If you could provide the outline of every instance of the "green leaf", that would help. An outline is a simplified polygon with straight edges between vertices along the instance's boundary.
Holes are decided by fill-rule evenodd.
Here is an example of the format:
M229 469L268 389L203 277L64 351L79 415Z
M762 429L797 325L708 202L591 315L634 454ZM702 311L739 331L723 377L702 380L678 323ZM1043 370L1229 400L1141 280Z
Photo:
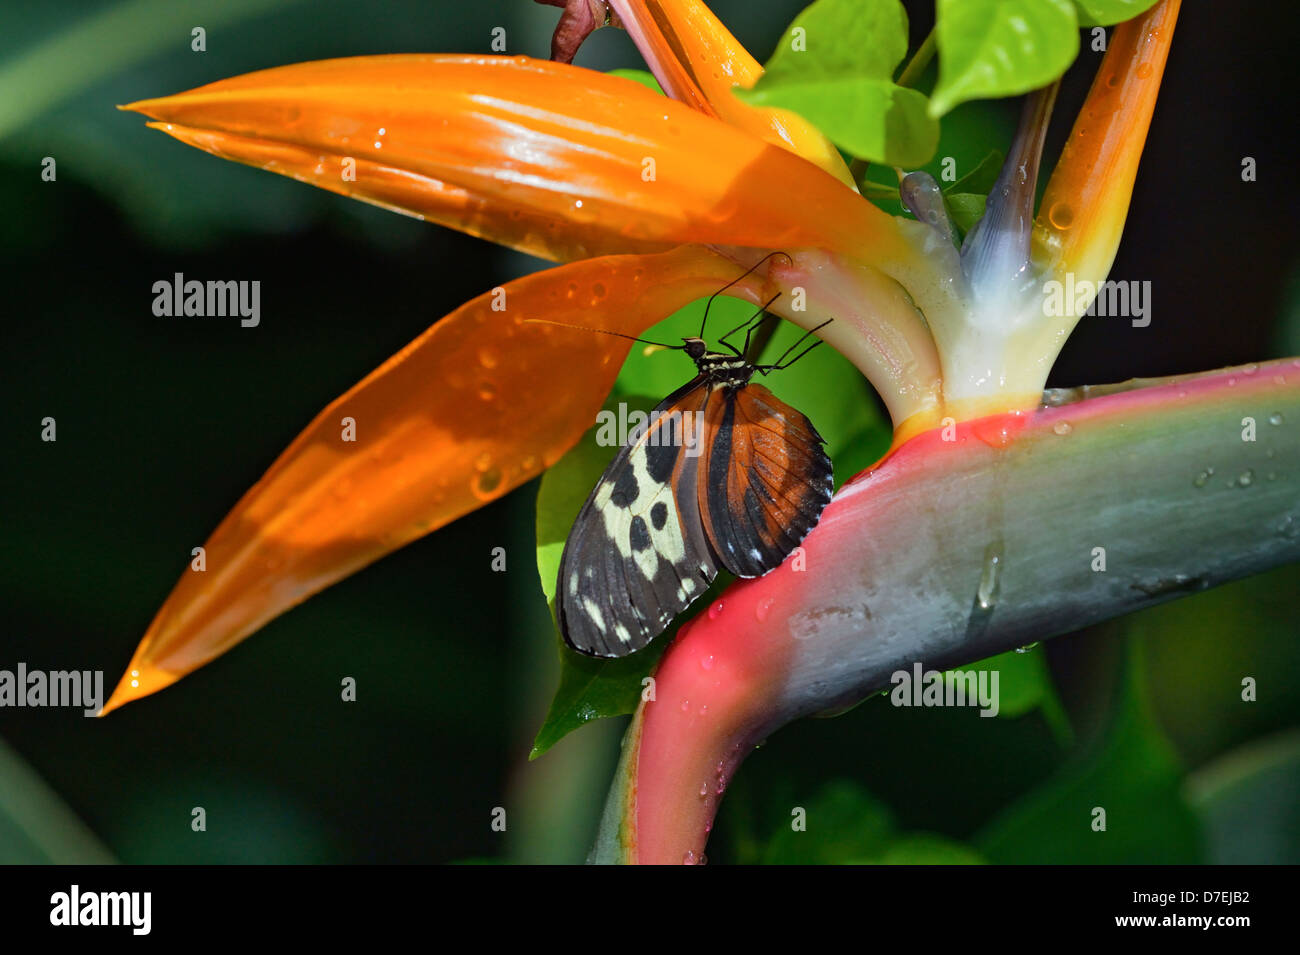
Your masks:
M1017 717L1033 711L1055 696L1044 653L1029 649L1024 652L1011 651L996 655L960 668L964 670L997 671L999 675L998 698L1000 716Z
M988 195L995 184L1004 160L1003 152L993 149L970 171L942 189L943 193L974 194Z
M561 644L561 671L560 682L543 723L535 738L529 760L538 758L570 732L595 719L626 715L635 711L643 689L643 680L651 674L675 632L672 628L642 649L626 657L615 659L600 659L577 653Z
M0 739L0 858L7 864L101 865L115 862L113 856L86 825L59 796L16 751Z
M1073 0L1081 26L1109 26L1136 17L1154 5L1157 0Z
M802 12L788 28L758 83L750 90L737 89L734 94L753 105L778 107L795 111L813 123L838 146L859 157L876 162L906 166L920 166L932 156L938 141L938 125L928 111L926 97L918 91L897 86L891 76L907 51L907 17L899 0L818 0Z
M1145 690L1137 641L1131 638L1115 718L1099 749L1086 761L1068 769L1009 808L978 835L974 844L992 862L1006 864L1032 863L1047 864L1068 860L1072 863L1193 863L1199 861L1199 824L1180 792L1182 771L1175 753L1156 723ZM1105 810L1105 831L1094 830L1097 809Z
M1209 864L1271 864L1294 865L1300 863L1300 730L1292 731L1240 747L1197 771L1188 779L1187 792L1206 829Z
M964 236L983 216L986 206L986 196L982 194L962 193L952 193L944 195L944 202L949 214L960 234Z
M930 833L917 833L899 836L880 856L854 861L863 864L898 865L971 865L984 864L986 860L970 846Z
M1064 73L1077 54L1079 45L1077 16L1070 0L938 0L936 9L938 46L940 55L939 79L929 104L930 115L938 118L966 100L1012 96L1045 86Z
M615 76L635 81L664 96L662 88L652 73L644 70L625 68L620 68L607 71L609 75Z
M853 781L839 780L826 784L807 805L791 807L791 818L778 829L766 848L763 859L764 864L835 864L883 854L891 843L895 823L890 809Z
M783 823L767 845L762 860L765 864L978 864L984 860L972 848L938 835L927 833L898 833L892 811L855 782L839 779L825 785L806 807L793 806L789 822Z

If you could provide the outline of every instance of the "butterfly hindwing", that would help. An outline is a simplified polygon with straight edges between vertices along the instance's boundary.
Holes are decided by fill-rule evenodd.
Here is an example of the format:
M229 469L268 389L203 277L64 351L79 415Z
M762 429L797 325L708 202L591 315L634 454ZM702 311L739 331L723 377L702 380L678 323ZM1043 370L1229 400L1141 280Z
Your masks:
M694 428L710 392L700 377L666 398L651 412L645 431L618 453L581 509L562 555L556 598L557 617L566 642L580 652L603 657L620 657L639 649L664 630L670 620L701 594L716 575L717 565L702 527L696 488L705 459L692 444L697 433L683 434L683 427Z
M738 577L758 577L779 565L816 524L833 491L832 465L823 448L824 441L806 416L782 402L761 384L746 384L735 389L718 388L707 406L704 429L710 440L699 476L698 498L708 539L721 565Z

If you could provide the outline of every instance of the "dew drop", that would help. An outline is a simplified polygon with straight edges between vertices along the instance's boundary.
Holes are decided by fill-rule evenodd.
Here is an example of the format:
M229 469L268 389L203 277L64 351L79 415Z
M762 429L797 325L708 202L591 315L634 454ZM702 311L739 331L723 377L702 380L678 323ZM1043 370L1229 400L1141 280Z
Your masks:
M1237 480L1237 484L1242 487L1248 487L1253 483L1254 477L1253 469L1247 469L1238 476Z
M1073 223L1074 215L1073 210L1068 203L1058 202L1052 206L1049 212L1049 220L1054 227L1061 230L1069 229Z
M1199 488L1204 488L1214 473L1213 467L1207 467L1194 478L1193 483L1194 487Z
M700 665L703 670L711 670L714 664L714 655L705 655L700 660Z
M595 298L600 299L604 297L607 293L606 286L600 282L595 282L592 287L592 293Z
M755 615L757 620L761 622L766 620L775 601L773 597L765 597L758 602L755 609Z
M1283 422L1283 417L1279 412L1274 412L1269 416L1268 421L1270 425L1277 426L1281 425Z
M538 460L535 455L529 454L524 457L521 462L521 469L526 473L536 470L538 466Z
M710 606L708 613L709 619L717 619L722 614L724 607L724 602L720 600Z
M1072 426L1066 421L1059 421L1053 425L1053 433L1059 436L1064 436L1070 434L1072 431Z
M702 717L706 715L708 709L707 704L701 704L698 711L698 715Z
M1148 79L1152 74L1152 69L1151 65L1147 63L1143 63L1136 69L1136 74L1139 79Z
M687 850L683 857L683 865L694 865L698 863L698 859L696 853L692 850Z
M1022 654L1030 652L1039 646L1039 642L1036 642L1015 648L1015 652Z
M492 465L492 458L489 452L483 452L475 459L475 467L478 472L486 472Z
M1250 363L1242 368L1243 373L1246 375L1253 375L1257 373L1259 369L1259 365L1256 363Z
M484 347L479 350L478 357L480 365L486 369L491 369L497 366L498 362L498 358L495 352L491 348Z
M491 496L499 487L502 481L502 476L499 470L490 466L487 470L477 476L472 483L473 492L481 498L485 499Z
M484 381L479 383L477 390L477 394L481 400L488 401L495 399L497 392L495 385L489 382Z
M680 708L682 712L689 712L690 708L690 704L689 700L684 699L681 703Z
M700 788L699 793L700 797L704 798L708 796L709 790L707 783L703 783Z
M985 549L983 567L977 593L978 606L984 610L990 610L996 605L1000 589L1004 545L1000 539L989 544Z

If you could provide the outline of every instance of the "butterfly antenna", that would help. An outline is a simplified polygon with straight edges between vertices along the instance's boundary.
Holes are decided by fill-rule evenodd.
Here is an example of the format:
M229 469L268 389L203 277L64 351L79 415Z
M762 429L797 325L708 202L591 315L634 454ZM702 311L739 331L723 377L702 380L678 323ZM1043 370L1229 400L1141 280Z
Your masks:
M812 329L807 331L792 345L787 349L775 363L759 368L765 372L772 370L781 370L789 367L824 342L819 339L794 358L785 363L785 358L810 336L832 323L834 319L829 319Z
M669 349L682 349L685 345L673 345L656 342L609 330L589 327L538 319L526 319L524 323L530 323L543 324L609 335L626 339L632 341Z
M784 256L792 265L792 259L788 253L776 251L768 254L735 279L712 294L707 301L702 320L699 337L704 339L704 335L709 309L714 299L720 294L733 286L751 274L767 261L775 256Z

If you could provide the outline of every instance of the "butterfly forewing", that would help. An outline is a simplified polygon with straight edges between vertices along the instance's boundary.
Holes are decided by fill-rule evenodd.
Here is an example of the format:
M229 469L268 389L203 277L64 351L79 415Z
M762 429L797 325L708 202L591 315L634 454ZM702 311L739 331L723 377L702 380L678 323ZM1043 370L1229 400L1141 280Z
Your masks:
M716 575L717 564L703 532L696 491L705 458L694 444L696 424L710 394L702 376L672 394L652 411L644 433L620 450L581 509L562 556L557 591L557 617L566 642L579 652L606 657L622 656L639 649L664 630L670 620L701 594Z
M709 542L720 563L738 577L758 577L779 565L815 526L833 491L832 465L823 448L823 440L806 416L780 401L763 385L748 384L735 389L720 389L706 409L705 432L709 437L706 467L701 468L698 498Z

